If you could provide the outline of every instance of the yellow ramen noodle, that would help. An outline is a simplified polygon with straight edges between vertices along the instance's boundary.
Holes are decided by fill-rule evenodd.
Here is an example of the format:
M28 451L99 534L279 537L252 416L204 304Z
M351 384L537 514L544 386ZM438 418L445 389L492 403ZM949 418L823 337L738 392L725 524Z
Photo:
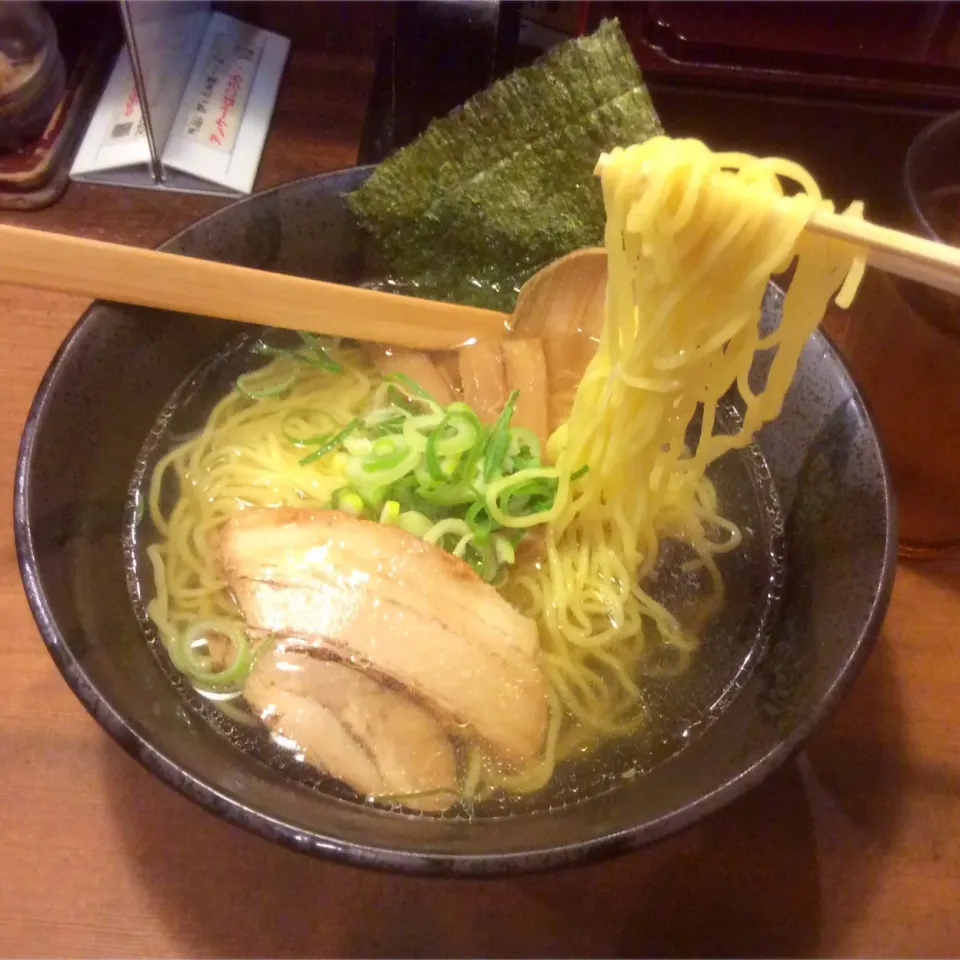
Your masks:
M804 225L815 210L833 211L812 177L796 163L780 158L761 159L738 153L712 153L701 141L660 138L603 155L597 165L605 201L608 272L605 317L599 349L581 381L569 419L550 440L560 490L549 518L546 565L522 578L541 629L551 680L567 715L579 721L557 744L557 757L569 754L592 729L599 740L628 733L642 723L637 682L654 668L644 665L650 639L673 648L673 670L680 672L697 644L696 631L684 630L674 615L653 599L641 584L656 564L660 540L672 536L693 547L712 584L712 601L701 610L704 618L722 601L723 587L714 556L739 546L740 531L717 513L716 495L704 472L722 453L749 445L759 428L779 415L804 344L822 318L831 297L848 306L863 273L863 256L849 246L804 233ZM762 304L771 275L784 270L797 258L778 329L762 337L760 327ZM744 425L736 435L714 435L718 401L735 384L745 405ZM755 394L748 377L758 350L777 348L764 388ZM699 407L703 424L692 452L684 442ZM546 782L555 758L549 757L527 783ZM590 466L587 475L571 483L571 475L584 462ZM861 217L862 205L855 203L846 214ZM784 180L795 188L792 196L784 196Z

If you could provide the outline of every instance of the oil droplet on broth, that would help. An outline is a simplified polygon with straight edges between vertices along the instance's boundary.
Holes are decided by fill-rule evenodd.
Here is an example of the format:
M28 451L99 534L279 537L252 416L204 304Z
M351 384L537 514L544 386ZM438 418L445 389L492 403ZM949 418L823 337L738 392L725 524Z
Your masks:
M700 636L700 648L683 674L643 683L645 724L635 735L607 743L593 751L588 737L569 760L559 765L550 784L535 794L511 798L499 793L474 805L473 816L495 818L530 812L554 810L642 782L644 776L694 741L715 720L717 705L727 705L748 676L766 642L783 581L782 519L774 485L759 449L753 447L722 457L711 472L724 515L739 526L745 540L738 550L717 557L726 588L724 606ZM350 803L368 804L368 798L358 797L349 788L307 764L297 744L279 745L261 725L242 724L218 709L217 703L200 696L170 663L145 612L153 587L144 550L157 536L141 505L153 466L166 452L200 430L214 404L229 390L238 375L258 365L259 359L249 353L250 339L241 337L187 380L161 412L139 455L129 493L124 551L127 580L138 617L163 668L189 708L233 744L296 783ZM646 587L670 605L687 605L696 599L697 577L679 569L675 544L664 543L660 563ZM730 406L717 421L736 427L740 415ZM452 732L468 732L467 724L452 724ZM463 810L453 810L443 817L467 816ZM427 816L392 806L407 816Z

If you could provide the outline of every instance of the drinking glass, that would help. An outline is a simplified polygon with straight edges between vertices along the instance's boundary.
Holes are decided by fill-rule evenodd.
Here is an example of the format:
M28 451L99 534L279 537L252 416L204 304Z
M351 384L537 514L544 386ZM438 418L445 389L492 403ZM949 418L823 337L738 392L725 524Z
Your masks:
M838 345L871 408L889 460L899 507L900 555L912 557L939 556L960 546L960 298L872 269L867 274L851 316L844 324ZM909 148L903 170L901 228L943 243L960 244L960 112L934 122L920 133Z

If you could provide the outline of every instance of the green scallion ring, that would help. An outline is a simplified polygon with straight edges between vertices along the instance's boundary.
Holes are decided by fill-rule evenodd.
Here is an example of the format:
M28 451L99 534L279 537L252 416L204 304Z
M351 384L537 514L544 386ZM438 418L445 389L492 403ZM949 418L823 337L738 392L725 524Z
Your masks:
M560 481L559 471L555 468L531 468L497 479L490 483L485 492L486 505L489 516L503 527L516 528L523 528L549 522L559 513L555 497L550 509L517 516L509 513L500 505L504 498L509 502L510 497L521 491L526 495L538 491L532 481Z
M251 665L251 654L245 626L241 623L225 618L212 618L193 623L179 639L179 653L183 671L190 679L203 684L213 684L219 686L236 684L245 679ZM209 650L207 638L213 632L229 640L234 651L233 661L223 670L212 669L210 655L198 657L196 648L203 645Z
M439 544L443 537L450 535L455 535L459 538L466 536L472 536L472 532L470 528L464 520L456 518L450 518L440 521L433 525L429 531L422 538L427 542Z
M300 367L298 361L288 354L278 355L267 367L239 376L236 381L236 389L249 399L255 400L278 396L291 386L296 380Z
M413 510L409 510L399 514L394 524L405 531L422 539L434 526L434 522L422 513Z

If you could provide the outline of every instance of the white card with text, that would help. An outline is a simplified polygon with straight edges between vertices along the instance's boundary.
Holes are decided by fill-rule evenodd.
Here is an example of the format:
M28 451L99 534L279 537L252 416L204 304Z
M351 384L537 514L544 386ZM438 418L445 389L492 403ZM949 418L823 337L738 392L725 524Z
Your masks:
M161 170L152 170L138 86L127 47L122 50L70 171L73 179L192 192L244 195L252 191L290 46L288 39L217 12L210 15L187 81L176 85L182 93L172 122L164 123L164 141L156 143ZM162 41L155 29L150 37L137 36L138 48L148 43L151 54ZM169 25L163 36L173 34ZM160 104L166 114L170 105ZM152 125L154 138L160 132ZM156 103L148 119L157 111Z

